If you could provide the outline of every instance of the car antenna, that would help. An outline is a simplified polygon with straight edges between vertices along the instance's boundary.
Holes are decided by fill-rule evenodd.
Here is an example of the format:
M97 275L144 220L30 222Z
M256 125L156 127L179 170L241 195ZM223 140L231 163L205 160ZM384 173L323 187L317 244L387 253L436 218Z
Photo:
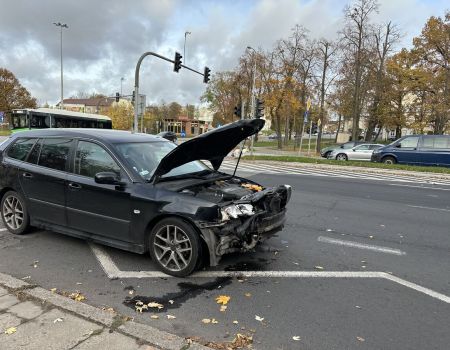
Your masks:
M246 140L245 138L242 144L238 159L233 173L233 177L235 176L237 169L238 166L241 158Z

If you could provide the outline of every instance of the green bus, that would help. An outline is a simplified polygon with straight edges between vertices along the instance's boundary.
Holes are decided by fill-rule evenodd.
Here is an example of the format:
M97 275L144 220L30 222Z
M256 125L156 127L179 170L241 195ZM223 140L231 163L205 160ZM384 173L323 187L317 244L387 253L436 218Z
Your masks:
M33 109L28 108L24 109L16 109L8 113L7 119L12 133L23 130L45 128L91 128L112 129L112 123L110 118L104 115L84 113L58 109L43 108Z

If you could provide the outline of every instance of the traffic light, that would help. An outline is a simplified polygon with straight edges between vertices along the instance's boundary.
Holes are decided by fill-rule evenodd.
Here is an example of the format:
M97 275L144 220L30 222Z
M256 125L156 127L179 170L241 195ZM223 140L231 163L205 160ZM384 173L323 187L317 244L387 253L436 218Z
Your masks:
M264 109L265 109L264 105L264 101L259 99L256 99L255 108L256 108L255 112L255 116L256 118L260 118L264 117Z
M234 115L239 116L237 117L241 118L241 114L242 110L241 112L241 107L236 106L235 108L234 106Z
M120 96L119 92L116 92L115 99L116 102L119 102Z
M211 70L207 67L205 67L204 70L204 77L203 81L204 83L208 83L210 80L210 72Z
M178 73L181 67L182 63L181 58L182 60L182 55L180 53L176 52L175 51L174 67L174 71Z

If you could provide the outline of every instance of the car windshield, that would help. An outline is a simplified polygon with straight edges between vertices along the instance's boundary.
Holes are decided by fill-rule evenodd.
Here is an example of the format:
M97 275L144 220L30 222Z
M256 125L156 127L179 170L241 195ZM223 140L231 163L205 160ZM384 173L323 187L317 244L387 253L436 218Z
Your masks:
M127 161L135 172L141 176L144 180L149 181L161 160L172 150L177 146L171 142L163 141L162 142L128 143L122 143L114 145ZM168 177L184 175L192 173L197 173L206 170L212 170L200 161L193 161L174 168L162 177Z

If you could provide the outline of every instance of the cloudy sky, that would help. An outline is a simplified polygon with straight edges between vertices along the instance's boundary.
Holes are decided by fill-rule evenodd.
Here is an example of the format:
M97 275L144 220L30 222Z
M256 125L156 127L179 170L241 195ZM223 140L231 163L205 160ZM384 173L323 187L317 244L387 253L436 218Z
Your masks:
M109 0L0 0L0 66L11 70L39 102L53 104L60 100L60 32L53 22L67 23L69 27L63 32L64 68L64 96L68 97L79 92L113 94L120 89L120 80L124 76L123 93L130 94L133 89L135 64L144 51L153 51L172 58L175 51L183 52L184 34L186 30L193 33L187 37L185 64L202 70L206 64L214 72L230 69L236 66L238 58L248 45L257 48L270 49L276 40L288 36L291 28L298 23L309 29L312 37L334 38L342 23L342 11L347 1L341 0L243 0L239 1L199 0L135 0L131 1ZM185 70L176 75L169 63L146 57L141 68L141 92L147 95L147 102L176 101L182 104L197 103L205 88L201 77ZM432 15L441 16L450 8L448 0L380 0L380 10L374 21L383 22L391 20L401 28L403 35L401 46L410 46L412 38L418 35L427 18Z

